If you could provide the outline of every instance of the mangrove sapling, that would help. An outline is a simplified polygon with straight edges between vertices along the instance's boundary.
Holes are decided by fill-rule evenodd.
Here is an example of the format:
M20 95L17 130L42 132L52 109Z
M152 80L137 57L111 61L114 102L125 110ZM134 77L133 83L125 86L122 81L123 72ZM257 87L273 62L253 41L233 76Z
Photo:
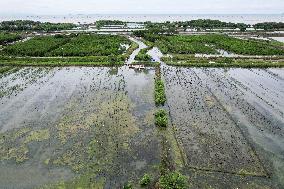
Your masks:
M166 111L164 109L160 109L156 111L155 116L155 125L159 127L167 127L168 123L168 119Z
M165 175L162 175L159 180L159 185L161 189L186 189L188 188L187 179L185 176L178 172L171 172Z
M144 175L139 182L139 184L143 187L144 187L150 184L151 180L151 178L149 174L144 174Z
M130 182L126 183L123 187L123 189L133 189L133 187L132 183L128 183Z
M155 86L155 102L156 106L164 105L166 101L165 88L164 84L161 78L160 71L160 67L157 67L156 71Z

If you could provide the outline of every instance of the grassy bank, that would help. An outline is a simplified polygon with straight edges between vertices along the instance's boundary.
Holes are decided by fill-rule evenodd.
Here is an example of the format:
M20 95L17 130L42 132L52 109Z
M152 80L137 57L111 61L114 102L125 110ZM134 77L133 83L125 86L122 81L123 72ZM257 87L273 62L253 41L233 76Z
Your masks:
M1 67L0 68L0 74L2 74L9 71L9 70L13 69L13 67L5 66Z
M189 57L185 58L185 56L183 60L177 60L169 58L163 58L163 62L164 60L166 64L173 66L195 67L228 67L247 68L259 68L280 67L284 67L284 60L255 59L232 58L203 58Z
M49 66L53 67L60 66L122 66L123 64L123 62L118 62L114 63L108 62L74 62L70 61L66 62L53 61L37 62L39 61L30 62L22 61L18 61L14 60L16 61L2 62L0 62L0 66Z

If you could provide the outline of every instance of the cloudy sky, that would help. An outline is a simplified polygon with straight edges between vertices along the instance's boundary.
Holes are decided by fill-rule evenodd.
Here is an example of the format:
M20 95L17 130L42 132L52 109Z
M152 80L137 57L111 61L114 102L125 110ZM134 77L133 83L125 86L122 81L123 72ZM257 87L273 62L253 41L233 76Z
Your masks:
M229 14L256 14L260 13L273 14L277 14L284 13L284 0L0 0L0 14L74 14L117 14L137 14L141 13L154 14Z

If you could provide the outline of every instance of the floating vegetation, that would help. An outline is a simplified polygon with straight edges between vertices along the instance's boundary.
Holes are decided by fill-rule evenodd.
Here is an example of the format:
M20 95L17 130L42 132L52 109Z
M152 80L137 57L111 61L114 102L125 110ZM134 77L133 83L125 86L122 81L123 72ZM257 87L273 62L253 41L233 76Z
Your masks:
M42 181L35 183L27 180L26 186L42 186L48 188L122 188L127 181L132 181L134 188L139 185L139 181L145 172L154 175L158 174L159 153L158 148L159 143L156 136L154 118L155 105L153 96L154 82L154 70L151 69L147 72L136 73L126 68L116 68L115 73L109 68L50 68L50 73L39 79L37 83L32 82L25 84L25 90L17 92L17 96L12 96L6 99L2 99L3 107L0 111L0 120L4 136L10 136L5 138L1 137L1 162L3 167L10 167L16 164L21 171L21 166L30 167L31 162L39 172L69 170L77 177L67 179L59 177L53 180L50 184ZM3 80L7 79L7 86L22 82L35 72L30 71L40 68L24 68L11 76L5 76ZM13 115L18 117L15 123ZM9 78L18 76L15 80ZM23 99L29 98L28 103ZM75 187L70 187L73 182ZM76 78L73 77L76 71Z
M2 133L0 136L1 140L0 141L0 156L1 160L14 160L18 163L24 162L24 161L29 159L29 144L33 142L40 142L49 139L50 135L49 136L49 131L48 129L38 130L32 130L29 128L22 128L24 129L17 130L13 130L6 133Z

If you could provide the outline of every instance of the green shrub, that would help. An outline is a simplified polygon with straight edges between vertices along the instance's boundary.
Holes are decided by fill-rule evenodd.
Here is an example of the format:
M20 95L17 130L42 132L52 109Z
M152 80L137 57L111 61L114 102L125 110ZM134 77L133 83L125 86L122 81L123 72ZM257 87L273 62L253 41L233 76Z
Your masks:
M188 188L187 183L187 178L185 176L178 172L171 172L173 173L169 173L160 177L159 182L159 184L161 189L186 189Z
M142 186L146 186L150 184L151 180L150 175L148 174L144 174L144 175L140 181L139 182L140 185Z
M155 103L157 106L162 105L164 105L166 101L165 89L163 81L159 78L156 78L155 83Z
M132 183L128 183L130 182L126 183L123 187L123 189L133 189L133 187Z
M160 109L156 111L155 116L155 125L161 127L167 127L168 123L168 119L166 111L164 109Z

